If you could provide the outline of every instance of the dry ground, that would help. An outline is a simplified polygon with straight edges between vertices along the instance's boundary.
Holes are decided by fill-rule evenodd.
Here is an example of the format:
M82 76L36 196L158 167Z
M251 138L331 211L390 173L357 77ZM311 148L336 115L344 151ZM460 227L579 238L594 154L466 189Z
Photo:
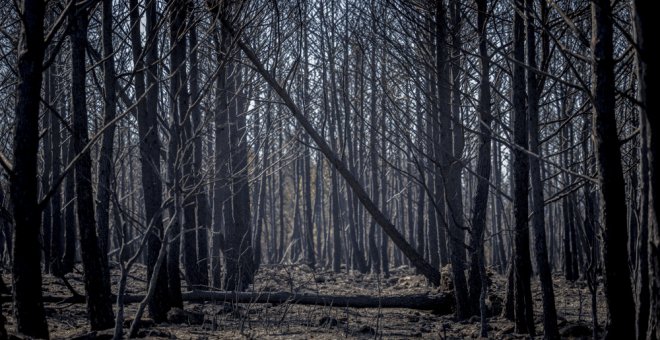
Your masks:
M384 338L389 339L425 338L444 339L477 337L479 328L478 318L474 317L467 322L455 322L450 315L435 315L431 312L408 309L361 309L325 306L306 306L291 304L244 304L233 306L227 303L185 303L184 310L198 312L203 318L202 324L162 324L144 328L140 335L147 338L196 339L277 338L284 339ZM256 292L279 291L326 294L386 296L425 293L440 293L439 289L429 287L423 277L414 274L414 270L404 267L393 269L389 278L353 273L335 273L323 270L312 271L305 265L264 265L258 273L252 290ZM557 306L561 329L566 334L579 338L581 333L590 334L591 316L589 289L583 282L569 283L556 275L554 279ZM52 339L68 339L88 334L85 304L47 303L46 310ZM493 317L488 320L490 328L489 334L490 338L524 338L513 333L513 324L500 317ZM497 274L491 274L490 304L497 306L505 296L505 278ZM66 297L72 295L61 281L49 275L44 276L44 294ZM144 267L137 267L130 273L128 294L140 294L145 292ZM535 310L537 317L537 333L542 332L541 305L541 295L537 282L534 286ZM15 322L11 313L11 304L6 303L2 306L10 334L15 330ZM77 292L84 292L80 272L66 276ZM605 308L601 290L599 296L599 320L602 326L605 319ZM132 319L138 304L127 305L126 316ZM119 278L115 275L113 279L113 291ZM10 282L9 275L2 275L6 283Z

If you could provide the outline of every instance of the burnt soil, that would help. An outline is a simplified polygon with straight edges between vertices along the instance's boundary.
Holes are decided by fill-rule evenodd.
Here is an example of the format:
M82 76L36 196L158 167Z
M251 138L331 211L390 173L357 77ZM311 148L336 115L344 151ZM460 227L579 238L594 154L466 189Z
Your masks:
M152 324L148 323L140 331L139 337L158 339L261 339L265 338L298 339L374 338L397 339L419 338L450 339L475 338L479 337L480 321L476 316L466 321L458 322L450 315L436 315L429 311L409 309L350 308L335 306L307 306L291 304L233 304L226 302L208 302L204 303L184 303L184 310L197 317L194 322ZM445 280L441 288L430 287L422 276L416 275L414 269L403 267L392 269L389 277L345 271L338 273L325 270L312 270L306 265L262 265L250 290L256 292L291 292L312 294L390 296L428 293L437 294L450 289L451 283ZM561 276L555 275L554 282L560 333L567 338L590 338L592 321L591 312L591 295L585 282L566 282ZM89 333L85 304L59 303L45 303L51 339L88 338L107 338L112 332ZM501 310L506 290L506 278L489 270L490 284L487 304L495 313ZM515 333L513 323L499 316L488 317L489 337L499 339L527 338ZM145 267L136 265L129 274L127 294L145 294ZM43 286L44 295L70 297L72 293L61 280L46 273ZM533 280L537 338L543 338L541 294L537 280ZM81 269L78 265L75 272L67 275L67 279L77 292L84 293ZM7 329L11 335L15 332L15 321L12 315L11 303L3 303L3 314L7 319ZM604 323L607 314L601 288L597 297L600 328ZM138 304L128 304L125 313L126 327L135 314ZM118 272L113 272L113 293L119 278ZM3 278L8 285L11 281L11 277L4 273ZM443 277L447 277L448 269L444 268Z

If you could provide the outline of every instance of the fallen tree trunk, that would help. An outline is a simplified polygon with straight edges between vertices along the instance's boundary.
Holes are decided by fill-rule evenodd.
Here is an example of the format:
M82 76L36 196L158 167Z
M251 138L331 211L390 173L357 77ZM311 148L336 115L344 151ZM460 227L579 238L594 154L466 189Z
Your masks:
M390 296L379 297L362 295L350 296L307 294L294 294L286 292L236 292L214 291L191 291L182 294L183 301L192 302L221 302L244 303L263 303L280 304L289 303L294 304L362 308L404 308L422 310L431 310L439 314L449 314L453 312L454 300L451 296L445 294L439 295L429 295L425 294ZM85 303L85 297L80 295L67 297L63 296L45 295L42 302L51 303ZM136 303L144 300L144 295L124 295L124 303ZM0 302L12 302L10 295L1 295Z

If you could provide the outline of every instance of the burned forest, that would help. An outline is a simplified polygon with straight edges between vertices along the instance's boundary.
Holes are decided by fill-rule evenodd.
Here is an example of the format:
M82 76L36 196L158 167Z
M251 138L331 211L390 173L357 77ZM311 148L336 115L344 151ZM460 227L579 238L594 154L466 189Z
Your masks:
M401 338L560 339L567 338L660 340L660 194L657 190L660 93L653 88L660 58L651 44L653 1L640 0L203 0L0 0L0 339L270 339Z

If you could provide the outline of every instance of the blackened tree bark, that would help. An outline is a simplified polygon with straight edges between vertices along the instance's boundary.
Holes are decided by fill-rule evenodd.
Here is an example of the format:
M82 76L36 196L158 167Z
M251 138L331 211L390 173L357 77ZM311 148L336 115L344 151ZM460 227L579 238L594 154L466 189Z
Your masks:
M613 23L611 2L607 0L598 0L591 3L592 23L592 37L591 46L593 61L593 82L592 86L593 104L593 129L597 169L601 187L600 194L600 215L602 226L602 247L604 263L604 291L609 310L609 320L605 339L616 339L629 338L635 336L635 310L628 257L627 241L625 189L616 123L615 110L615 88L613 46Z
M64 252L62 260L62 274L70 273L73 271L76 254L77 240L77 229L75 201L75 188L74 171L68 171L66 179L66 183L64 191L65 203L65 215L64 219L65 223L65 237ZM73 140L69 138L69 142L63 147L66 148L67 162L68 164L74 157Z
M226 35L222 35L220 31L216 33L215 40L217 51L218 63L224 66L219 69L216 81L216 111L214 115L214 124L215 134L214 145L215 149L214 160L214 179L212 187L213 193L213 224L211 258L211 281L213 287L218 288L222 287L221 266L221 261L220 254L224 246L224 238L222 232L225 202L229 194L226 181L228 174L227 164L229 140L227 122L227 95L224 93L226 80L227 68L226 62L228 45Z
M52 113L46 108L45 113L42 117L42 129L48 132L42 137L43 163L43 172L41 178L41 196L44 196L46 191L50 190L51 184L51 172L52 161L50 132L52 130L50 126ZM42 216L41 243L43 246L43 252L44 272L49 273L50 268L49 264L52 260L50 251L50 247L44 246L50 243L52 229L52 213L50 204L46 204L41 212ZM54 94L52 84L51 86L52 79L51 74L53 70L49 68L44 76L44 102L51 105Z
M557 324L557 319L551 270L548 260L548 253L546 244L545 219L543 192L543 184L541 180L541 169L539 157L529 156L529 166L531 186L532 211L533 215L532 219L534 236L534 245L537 269L539 273L542 293L544 335L545 339L559 339ZM534 16L534 9L533 0L526 0L527 55L527 63L529 68L527 72L527 96L528 102L527 111L529 119L529 150L540 157L539 136L539 101L540 83L537 79L536 74L537 63L536 58L536 43L535 28L533 20Z
M646 154L642 154L642 157L647 157L648 171L641 176L648 176L648 190L646 194L648 198L648 252L650 307L648 313L648 328L646 332L647 339L660 339L660 223L659 219L660 205L660 193L658 189L657 173L659 168L658 142L660 135L658 117L660 101L654 97L658 92L658 79L660 79L660 70L657 64L659 58L657 48L654 48L651 37L657 30L658 24L651 7L652 3L646 1L634 0L634 7L639 73L639 84L642 118L647 120L643 126L646 132ZM638 334L639 339L645 334ZM638 331L643 329L639 326Z
M515 0L514 4L513 41L513 56L514 62L512 76L512 103L513 107L512 118L514 143L517 147L512 151L513 155L513 208L514 230L514 259L513 264L515 325L517 333L534 335L533 303L530 284L531 272L528 220L529 156L522 150L528 147L528 126L526 107L525 70L524 66L525 54L524 0Z
M451 69L450 56L448 52L448 38L447 9L443 0L437 0L435 11L435 44L436 54L435 66L437 86L437 116L439 120L439 134L438 157L440 164L436 172L436 202L439 213L439 224L442 228L446 227L449 238L449 255L451 260L452 275L456 305L456 317L460 320L470 317L470 311L468 297L468 289L464 271L465 263L464 235L462 223L462 203L458 203L462 198L460 184L460 169L455 168L455 146L453 133L463 133L453 130L459 128L458 124L452 124L454 119L452 109L452 81L450 74ZM455 101L453 105L459 105Z
M303 185L304 207L304 221L305 229L304 240L305 260L313 269L316 265L316 258L313 239L314 228L313 213L311 180L312 182L311 171L311 152L310 148L306 147L303 152L304 181ZM308 107L311 103L311 99L309 87L310 80L309 63L309 41L308 26L306 23L304 27L303 52L304 65L303 70L303 99L305 103L304 107ZM306 0L303 4L304 9L303 13L308 13L309 4ZM306 135L303 136L305 144L309 144L309 137ZM261 201L259 208L265 207L265 202ZM259 243L255 243L255 249L261 246ZM307 24L307 14L305 14L304 20Z
M479 119L479 129L480 133L479 140L477 167L476 171L479 176L474 198L470 244L470 256L471 260L468 280L469 288L470 306L472 314L479 314L480 308L480 299L482 287L481 282L481 272L480 263L485 263L484 254L484 233L486 225L486 216L488 201L488 194L491 169L491 141L490 137L491 125L493 118L491 112L490 78L490 58L488 54L487 39L487 27L488 17L487 0L477 0L477 28L479 32L479 55L481 66L481 72L479 90L479 105L478 109Z
M225 235L226 245L224 254L226 270L225 281L225 289L231 291L247 289L254 279L254 248L252 244L252 235L248 177L248 154L246 122L246 108L245 94L239 86L242 82L241 67L237 65L233 76L228 83L230 91L234 94L229 111L229 115L230 169L231 173L230 188L231 192L229 201L230 205L229 214L225 215Z
M189 123L182 120L187 116L188 104L188 94L187 87L183 86L186 80L184 59L186 51L185 20L187 9L183 0L169 0L167 5L168 10L170 47L170 89L169 93L170 115L167 167L169 180L167 186L174 203L169 206L170 217L175 219L172 223L171 230L172 234L167 253L167 265L168 287L171 307L183 308L183 302L181 294L180 263L181 247L183 242L184 252L183 256L185 273L185 277L189 285L195 285L196 276L189 274L199 272L191 267L196 265L196 242L191 242L191 224L194 220L194 204L187 205L193 197L188 195L188 201L184 203L184 178L183 172L188 169L187 174L191 174L190 163L191 149L185 140L185 130ZM189 267L187 261L192 262Z
M192 128L194 132L193 140L194 146L193 173L194 178L193 185L197 186L195 198L196 212L197 262L199 272L200 286L208 286L209 282L208 273L208 230L211 225L211 217L206 186L200 183L202 175L203 150L201 134L202 125L201 116L201 111L199 108L200 93L199 86L199 70L197 38L196 19L194 16L190 16L189 32L190 58L190 91L191 101L190 114L192 121Z
M381 64L381 85L383 96L380 103L381 108L380 115L380 133L382 137L380 141L380 155L384 160L381 173L379 178L380 182L380 195L381 210L386 217L388 215L387 208L387 196L388 190L387 173L384 166L387 161L387 126L386 122L387 112L387 107L385 97L387 90L388 92L387 77L387 64L386 53L383 52ZM380 232L381 236L381 243L379 248L381 259L381 267L385 278L389 277L389 264L388 239L384 233Z
M110 199L113 174L113 158L114 144L115 124L111 124L104 132L99 158L99 168L96 203L96 210L98 227L100 254L104 269L108 268L108 260L107 256L109 248L109 225ZM104 117L104 125L109 123L115 118L116 112L116 102L114 57L114 52L112 40L113 27L112 26L112 0L103 0L102 9L102 31L103 59ZM109 273L104 274L109 277Z
M373 46L369 60L371 61L370 70L371 79L370 82L371 91L370 100L370 123L371 127L369 141L369 149L371 168L371 198L373 196L374 204L378 205L379 196L378 165L377 142L377 105L377 62L376 55L377 47ZM380 274L380 258L376 241L377 230L376 227L376 220L371 220L368 238L369 258L371 272ZM376 33L375 21L372 25L373 34Z
M342 100L344 115L345 144L349 169L355 173L357 173L355 142L351 133L351 125L354 121L352 118L350 92L349 57L349 43L348 30L346 30L344 38L345 42L343 52L344 59L342 65L342 89L343 87ZM353 193L347 190L346 193L347 198L348 234L348 245L350 248L350 264L364 274L367 270L367 264L363 252L358 243L357 229L361 229L361 222L356 217L356 205L354 204L356 200ZM345 16L345 26L348 27L348 16ZM305 201L311 195L305 194ZM307 200L304 205L308 206ZM311 206L311 200L308 205ZM305 155L305 159L309 159Z
M168 161L174 162L175 182L174 191L176 209L181 208L183 217L181 247L183 252L182 256L186 281L193 288L199 288L203 280L198 264L197 253L195 198L190 189L195 187L197 181L193 167L193 151L194 144L189 143L194 139L194 134L191 116L189 112L189 101L190 97L187 84L188 79L185 60L187 48L187 34L188 28L186 24L188 6L192 4L185 0L172 0L170 4L170 42L171 46L170 63L171 102L172 120L175 126L171 127L171 142L177 143L169 157L176 157ZM170 283L175 284L172 280L179 280L178 265L176 275L168 270L168 275L173 274L177 278L170 278ZM180 289L175 293L176 296L180 296Z
M51 273L56 276L61 276L63 271L62 268L62 259L64 243L64 235L62 215L62 199L61 190L57 189L50 200L52 216L51 237L49 244L43 245L50 247L51 261L49 264ZM59 119L52 114L50 116L51 159L52 163L51 173L53 179L59 178L61 174L62 151L61 138L61 125ZM49 76L52 77L50 86L54 87L54 91L57 90L56 82L55 71L49 71ZM56 69L54 64L51 68ZM59 99L58 103L63 101Z
M37 163L39 140L39 101L42 82L42 64L44 56L44 20L45 2L41 0L22 0L18 4L21 17L22 15L20 36L17 51L18 77L15 112L15 123L16 127L13 144L13 172L10 176L10 194L14 221L13 260L12 267L14 312L16 317L17 331L31 337L48 338L49 336L43 305L41 288L42 280L40 266L41 255L39 243L39 232L41 216L38 212Z
M89 141L88 132L88 117L86 105L86 73L85 58L87 43L87 30L89 22L87 9L83 7L77 7L72 13L70 18L72 27L70 35L71 51L71 78L74 152L79 158L75 165L75 180L77 217L84 273L84 281L87 298L87 310L92 330L99 330L114 327L114 319L107 263L103 263L97 235L94 208L92 177L92 163L89 149L83 150Z
M162 206L162 184L160 180L160 143L157 116L158 97L156 71L157 50L156 5L154 1L146 1L146 30L148 39L145 48L144 62L140 32L141 20L138 4L138 0L130 0L131 38L132 50L135 73L134 77L136 102L138 127L142 183L146 222L153 227L147 242L147 274L149 282L158 257L163 235ZM167 266L160 266L153 297L149 300L148 309L150 314L154 321L159 322L166 320L166 314L169 309L169 304L167 284ZM145 67L147 71L145 88L145 77L143 71Z
M249 187L248 182L248 152L246 130L246 104L244 91L237 85L241 83L241 67L230 60L226 60L218 75L219 109L216 118L216 171L221 176L219 169L224 168L217 156L219 150L227 150L225 162L227 188L223 189L219 187L215 194L215 210L223 203L222 217L223 221L223 254L225 262L225 269L224 286L225 290L244 290L253 282L255 268L254 263L254 251L252 240ZM221 33L220 52L220 58L233 58L230 48L233 39L228 22L223 20L220 27ZM209 9L223 18L227 18L231 13L230 3L217 3ZM214 212L214 218L221 217Z

